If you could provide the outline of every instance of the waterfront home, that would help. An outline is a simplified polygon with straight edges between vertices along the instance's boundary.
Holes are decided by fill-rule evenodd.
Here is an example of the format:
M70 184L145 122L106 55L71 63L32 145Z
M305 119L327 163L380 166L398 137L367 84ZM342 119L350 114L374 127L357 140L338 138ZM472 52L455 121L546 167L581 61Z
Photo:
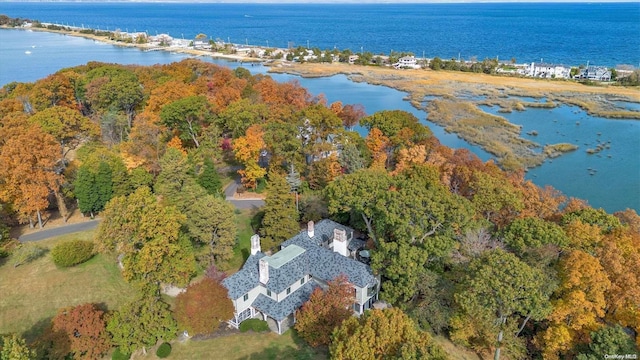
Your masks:
M570 78L570 73L571 69L563 65L540 63L532 63L525 69L526 76L542 78L559 78L566 79Z
M601 66L588 66L585 68L581 69L576 78L582 79L586 79L596 81L611 81L611 71L605 67Z
M393 67L397 69L402 68L406 68L419 69L420 67L418 64L417 59L413 56L404 56L399 59L398 62L393 64Z
M352 65L356 62L355 61L359 59L359 56L357 55L350 55L348 58L348 63Z
M354 238L354 230L326 218L315 224L310 220L306 230L283 242L278 252L268 255L261 251L259 235L251 236L251 253L240 271L223 280L223 284L227 289L234 306L234 317L227 322L236 329L245 319L260 318L268 322L272 330L282 335L295 322L295 312L309 299L312 292L316 287L327 288L327 283L344 274L353 288L352 308L355 314L361 314L377 301L380 282L378 277L374 276L369 266L365 263L368 258L368 253L364 248L364 241Z

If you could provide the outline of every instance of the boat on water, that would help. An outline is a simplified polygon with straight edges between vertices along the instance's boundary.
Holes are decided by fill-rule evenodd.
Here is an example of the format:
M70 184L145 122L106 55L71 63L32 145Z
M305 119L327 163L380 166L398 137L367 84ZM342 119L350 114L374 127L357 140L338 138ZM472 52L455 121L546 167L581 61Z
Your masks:
M26 52L25 50L25 54L27 55L30 55L32 52L27 50Z

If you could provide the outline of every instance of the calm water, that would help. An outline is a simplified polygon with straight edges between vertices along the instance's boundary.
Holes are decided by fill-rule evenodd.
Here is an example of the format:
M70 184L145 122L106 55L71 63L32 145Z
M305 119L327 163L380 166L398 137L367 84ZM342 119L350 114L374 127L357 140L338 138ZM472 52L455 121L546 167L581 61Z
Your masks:
M571 142L580 145L580 150L556 159L530 171L526 176L540 186L551 185L571 196L587 199L592 206L602 207L611 213L630 207L640 212L640 121L610 120L591 117L576 109L564 106L557 109L534 109L506 114L510 121L524 126L523 134L531 130L538 130L539 136L531 139L541 144L563 142ZM79 38L54 34L16 30L0 30L0 85L13 81L35 81L63 68L83 64L91 60L132 64L145 64L168 63L180 60L188 56L163 52L143 52L137 49L117 47ZM279 81L296 79L314 95L324 94L329 102L340 100L346 104L362 104L369 114L384 109L401 109L411 112L428 125L443 144L455 148L462 147L470 149L484 160L490 159L490 155L480 149L465 142L454 135L448 134L436 125L426 122L426 112L415 109L405 100L406 94L386 87L351 82L343 75L324 78L305 79L290 75L274 74L274 78ZM597 155L586 155L585 150L595 146L598 140L611 141L610 148ZM241 64L203 57L201 59L234 68ZM247 68L254 73L264 73L268 70L261 66ZM594 176L589 174L588 168L597 170ZM576 126L576 121L580 121L580 126ZM30 51L30 56L24 53Z
M575 65L589 63L611 66L624 63L638 66L640 62L640 3L530 3L444 4L211 4L112 2L103 3L61 2L0 2L0 13L13 17L23 17L49 22L110 30L146 31L150 34L167 33L174 37L193 38L199 33L235 43L246 43L264 46L286 47L290 44L328 49L332 48L370 51L375 54L394 51L411 52L419 56L450 58L454 57L483 59L487 57L507 60L513 58L520 62L543 61Z
M603 207L609 211L615 211L627 207L640 210L640 122L636 120L612 120L588 115L579 108L564 105L553 109L529 109L523 112L499 113L497 107L482 107L484 111L507 118L510 122L522 126L522 136L541 145L563 143L571 143L579 146L578 150L554 159L550 159L542 166L530 170L526 176L538 184L549 184L572 196L587 199L592 206ZM595 148L602 144L604 149L596 154L588 154L586 150ZM526 134L536 130L537 136Z

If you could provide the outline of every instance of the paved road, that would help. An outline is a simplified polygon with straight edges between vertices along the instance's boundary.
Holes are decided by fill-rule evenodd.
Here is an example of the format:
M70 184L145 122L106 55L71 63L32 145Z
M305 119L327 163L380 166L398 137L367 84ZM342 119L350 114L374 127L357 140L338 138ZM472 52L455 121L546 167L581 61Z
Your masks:
M236 208L241 209L250 209L259 208L263 207L265 203L264 200L258 199L235 199L233 196L240 185L240 179L235 179L232 183L227 186L224 191L226 200L233 204Z
M46 229L46 228L37 232L20 236L19 239L21 242L25 242L42 240L48 238L67 234L77 232L88 230L95 228L98 224L100 220L96 219L80 223L65 225L53 228Z
M46 228L37 232L23 235L18 238L21 242L37 241L53 237L92 229L96 227L100 220L96 219L80 223L65 225L53 228ZM241 182L237 179L224 190L226 199L238 209L257 209L264 206L264 200L258 199L234 199L233 196Z

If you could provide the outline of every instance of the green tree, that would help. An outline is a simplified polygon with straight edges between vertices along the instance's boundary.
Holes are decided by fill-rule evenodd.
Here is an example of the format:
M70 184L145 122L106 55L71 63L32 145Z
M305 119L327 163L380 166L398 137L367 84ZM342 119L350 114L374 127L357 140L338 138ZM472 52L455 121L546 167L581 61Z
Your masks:
M303 339L312 346L316 347L320 345L329 345L332 331L344 321L353 315L352 309L353 299L353 288L348 282L346 276L342 275L329 282L327 289L323 290L319 287L314 290L309 299L296 314L296 319L295 328L302 339Z
M210 106L205 96L190 96L175 101L164 106L161 111L160 116L162 123L169 127L170 129L178 131L181 139L185 141L192 141L197 149L200 145L199 138L204 128L208 126L213 121L213 114Z
M335 329L332 334L332 341L330 347L331 358L338 360L413 359L446 359L447 357L443 350L435 343L429 334L418 330L414 322L398 308L391 308L384 310L370 310L360 317L352 317L343 322L341 326Z
M345 173L349 174L357 171L366 167L364 158L360 150L355 143L348 142L345 144L343 144L343 148L338 157L338 160Z
M391 185L391 178L385 170L371 169L364 169L354 173L345 175L336 179L325 188L325 193L328 200L328 208L330 213L336 215L343 213L351 214L362 218L368 231L369 236L377 242L374 222L379 219L378 203L384 193L388 191Z
M235 246L237 230L235 219L234 206L225 200L217 198L211 195L206 196L196 199L186 211L187 219L185 224L192 239L207 244L210 248L211 260L220 265L233 257L233 247Z
M79 210L83 213L90 213L92 218L94 217L94 211L98 212L98 201L99 199L98 194L95 190L95 174L85 165L79 167L76 176L74 183L74 191L78 204Z
M538 248L550 244L560 247L564 247L568 245L569 241L567 236L563 229L557 224L537 218L524 218L522 219L516 219L506 226L501 233L503 239L506 244L518 254L522 255L528 248Z
M195 271L195 260L189 241L183 241L180 235L180 230L186 219L175 207L161 205L147 187L143 187L126 197L116 197L107 204L103 213L104 219L99 226L96 237L101 251L106 252L114 252L122 256L123 274L126 280L156 285L162 282L183 285L187 283Z
M197 179L197 183L201 186L206 190L208 194L216 196L220 196L222 191L222 186L220 178L217 172L212 160L210 158L206 158L200 173Z
M264 216L262 220L261 233L264 239L263 246L267 249L274 249L278 247L280 243L298 233L300 229L298 222L298 215L295 206L295 198L291 196L290 189L285 177L271 170L266 188L267 194L264 209Z
M0 337L0 360L32 360L36 359L36 352L30 349L26 344L25 340L17 334L11 334Z
M206 190L199 185L193 173L193 167L186 156L180 150L169 147L161 159L160 164L162 169L156 180L154 187L155 192L163 197L163 201L167 204L175 206L183 213L198 199L206 195Z
M113 187L112 174L111 167L105 162L101 162L98 167L98 170L95 177L95 190L97 194L98 199L97 208L96 210L98 211L102 210L108 201L112 198L113 194Z
M613 326L607 326L591 333L591 341L586 350L576 356L576 359L581 360L597 360L603 358L603 354L608 355L637 355L639 350L634 343L633 340L620 325L615 325Z
M467 315L471 325L476 326L472 322L485 321L480 325L498 332L484 334L498 340L494 343L496 360L500 355L502 337L518 337L529 320L543 320L551 311L549 298L553 289L552 284L540 269L533 268L521 261L514 255L499 249L485 253L469 263L459 288L454 297L456 302L459 306L463 316ZM519 329L515 332L506 331L507 321L513 318L522 320ZM455 326L453 338L467 330Z
M203 334L213 332L218 327L221 322L232 319L234 310L233 304L229 298L226 288L221 283L207 277L200 282L192 284L182 293L176 297L174 313L180 328L188 331L190 335Z
M408 112L400 110L383 110L375 113L360 120L361 125L370 130L377 127L382 133L382 134L390 139L394 148L420 143L432 136L432 133L429 128L421 124L416 116Z
M139 298L130 303L126 304L112 315L107 324L107 331L112 335L112 342L122 351L130 354L141 348L146 355L146 347L154 346L159 340L170 341L176 337L177 327L176 323L172 316L168 305L159 298L147 295Z

